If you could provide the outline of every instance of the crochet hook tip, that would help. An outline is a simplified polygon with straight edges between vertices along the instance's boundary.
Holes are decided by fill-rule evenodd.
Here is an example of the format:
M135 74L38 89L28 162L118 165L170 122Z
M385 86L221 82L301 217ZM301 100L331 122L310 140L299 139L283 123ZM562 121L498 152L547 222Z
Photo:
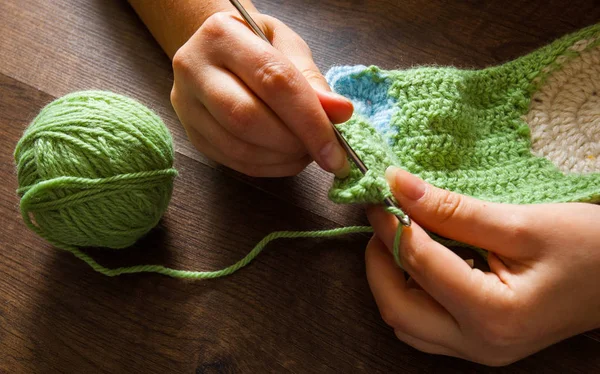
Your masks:
M412 222L409 216L400 208L396 205L390 197L386 197L383 202L388 208L391 208L391 210L387 210L391 213L394 214L402 225L406 227L410 227L412 223Z

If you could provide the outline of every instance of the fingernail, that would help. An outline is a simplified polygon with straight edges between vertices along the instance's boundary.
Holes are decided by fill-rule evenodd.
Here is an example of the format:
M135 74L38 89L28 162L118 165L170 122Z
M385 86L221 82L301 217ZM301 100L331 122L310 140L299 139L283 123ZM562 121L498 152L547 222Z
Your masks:
M404 197L410 200L419 200L425 193L427 185L423 180L397 167L389 166L385 172L385 176L392 191L399 193Z
M349 173L350 169L346 156L346 154L342 147L336 142L331 142L327 143L322 149L320 153L321 159L326 169L327 170L334 173L338 178L342 178L346 177Z
M326 91L320 90L323 94L330 97L335 100L345 101L346 102L352 104L351 100L343 96L332 91Z

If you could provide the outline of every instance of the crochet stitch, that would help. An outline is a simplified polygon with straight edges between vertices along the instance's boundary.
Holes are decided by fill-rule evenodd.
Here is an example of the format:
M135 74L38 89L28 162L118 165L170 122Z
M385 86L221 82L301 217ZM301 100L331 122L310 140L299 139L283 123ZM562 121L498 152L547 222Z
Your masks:
M383 177L386 168L391 165L399 166L436 186L489 201L521 204L534 203L579 201L600 202L600 25L594 25L559 40L530 54L500 66L479 70L462 70L450 67L424 67L401 71L386 71L373 66L334 67L327 74L327 79L335 91L351 99L355 106L355 116L338 128L370 170L364 177L357 168L353 168L348 178L335 180L328 196L337 203L379 203L391 193Z

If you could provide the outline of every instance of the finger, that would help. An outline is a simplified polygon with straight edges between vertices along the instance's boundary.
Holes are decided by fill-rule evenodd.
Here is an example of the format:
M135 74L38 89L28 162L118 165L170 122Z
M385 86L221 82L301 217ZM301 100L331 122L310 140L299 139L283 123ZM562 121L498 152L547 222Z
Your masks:
M205 139L195 130L191 129L188 133L188 137L194 146L198 150L209 158L217 162L241 173L254 177L279 177L294 176L303 170L312 160L307 156L295 161L287 163L268 165L263 165L251 164L233 160L211 144Z
M200 100L220 125L227 131L245 142L278 152L304 156L307 150L300 141L266 105L250 91L242 81L230 72L222 68L212 67L205 70L197 81L199 88L197 93Z
M448 238L456 240L505 255L518 255L526 245L521 235L524 226L523 221L522 207L516 205L500 204L487 202L438 188L401 169L390 167L386 172L386 178L394 195L404 210L416 221L426 229Z
M413 222L409 228L404 228L402 233L399 251L402 266L421 287L456 318L464 316L473 306L480 305L490 293L497 290L494 280L501 285L504 286L493 273L488 276L479 270L473 269L462 259L452 251L431 239L427 234L417 223ZM367 209L367 216L377 235L388 249L392 248L398 222L396 218L386 212L380 206Z
M254 35L238 21L232 18L228 25L236 36L228 38L228 48L220 49L220 64L240 77L252 91L262 99L302 142L306 147L309 153L323 169L334 173L340 177L346 176L350 170L346 154L336 138L331 124L314 90L298 69L279 51ZM239 53L239 51L252 51L252 53Z
M201 103L195 100L187 100L185 105L177 105L177 115L189 134L191 129L198 133L212 145L233 161L245 164L268 165L272 165L292 162L296 161L304 156L303 154L294 154L277 152L252 144L243 141L227 131L221 126Z
M435 344L422 340L398 330L395 330L395 335L402 341L414 348L425 353L450 356L461 358L461 356L454 350L444 346L437 344Z
M366 254L366 264L367 278L371 289L384 321L396 330L434 344L448 345L458 340L460 336L457 323L444 308L423 291L408 288L401 271L395 264L392 257L385 246L379 238L374 236L368 244Z

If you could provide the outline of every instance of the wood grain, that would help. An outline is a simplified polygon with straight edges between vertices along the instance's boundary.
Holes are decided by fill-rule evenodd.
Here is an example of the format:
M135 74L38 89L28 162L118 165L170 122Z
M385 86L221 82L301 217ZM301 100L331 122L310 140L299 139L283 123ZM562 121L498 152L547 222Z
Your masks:
M153 262L192 270L217 269L238 260L261 238L272 230L329 228L366 222L360 208L335 206L325 198L331 178L313 166L294 179L252 179L215 165L195 151L186 139L168 100L172 79L170 63L125 1L5 1L0 2L0 176L0 244L0 372L194 372L198 373L259 372L600 372L600 342L598 331L576 336L508 367L493 369L455 359L423 354L398 341L381 320L365 280L363 252L368 237L359 235L332 240L300 240L275 242L250 266L228 278L201 282L183 281L150 274L109 278L96 274L69 254L58 251L26 229L19 215L12 151L23 130L43 105L62 94L81 89L108 89L134 97L158 111L174 134L177 152L176 166L180 173L169 210L157 229L128 251L90 251L100 262L112 266ZM595 1L448 2L439 0L409 1L265 0L256 2L258 8L283 20L307 40L322 71L335 64L375 64L388 68L404 68L418 64L452 64L465 67L481 67L506 61L528 52L564 34L600 20L600 8Z

